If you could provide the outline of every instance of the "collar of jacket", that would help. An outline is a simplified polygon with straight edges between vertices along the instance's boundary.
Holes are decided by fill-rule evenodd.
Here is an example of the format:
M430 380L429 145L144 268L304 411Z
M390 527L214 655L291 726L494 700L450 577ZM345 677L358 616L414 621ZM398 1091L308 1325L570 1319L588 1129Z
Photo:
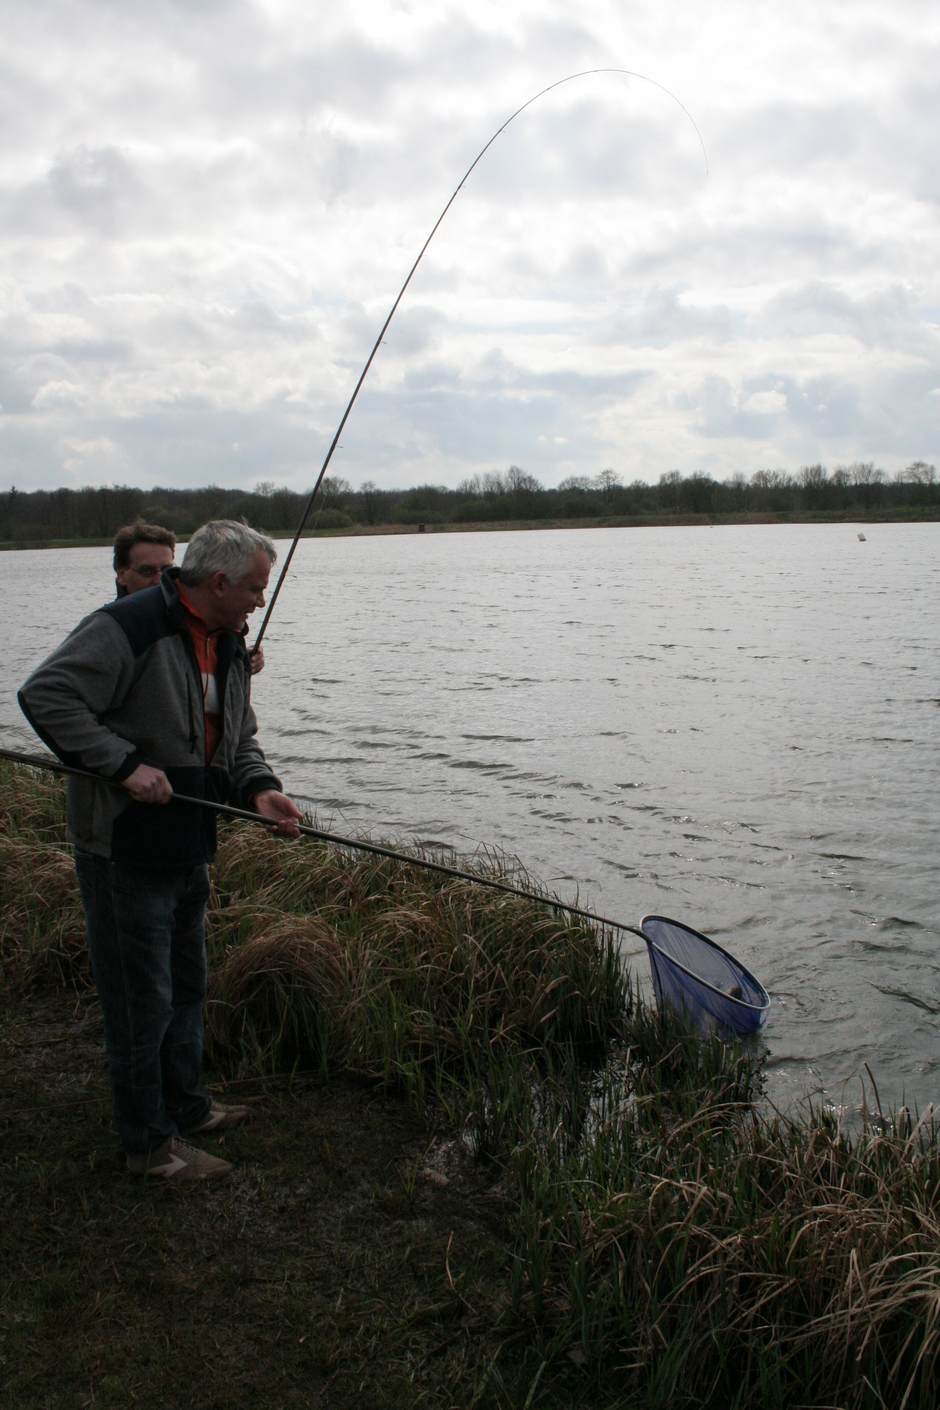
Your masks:
M179 592L179 581L181 573L179 566L173 565L163 571L160 582L169 621L174 630L190 635L188 617ZM234 656L243 653L247 659L247 648L244 641L248 633L247 623L245 629L241 634L225 629L218 630L219 660L223 670L227 669Z
M160 585L169 619L173 626L178 630L188 630L185 610L179 594L179 582L181 571L178 566L171 566L164 570L160 579Z

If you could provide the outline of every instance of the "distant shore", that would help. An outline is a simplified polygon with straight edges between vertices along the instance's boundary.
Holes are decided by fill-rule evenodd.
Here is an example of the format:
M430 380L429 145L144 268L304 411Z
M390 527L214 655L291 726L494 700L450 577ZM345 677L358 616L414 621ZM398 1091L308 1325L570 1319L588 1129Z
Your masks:
M605 516L590 518L571 518L411 524L354 525L349 527L305 530L303 538L384 536L397 535L587 529L790 524L840 523L859 524L940 522L940 512L919 507L894 511L860 512L697 514L655 514L635 516ZM8 551L111 546L111 538L50 538L0 541L0 551ZM265 530L275 540L293 538L295 525Z

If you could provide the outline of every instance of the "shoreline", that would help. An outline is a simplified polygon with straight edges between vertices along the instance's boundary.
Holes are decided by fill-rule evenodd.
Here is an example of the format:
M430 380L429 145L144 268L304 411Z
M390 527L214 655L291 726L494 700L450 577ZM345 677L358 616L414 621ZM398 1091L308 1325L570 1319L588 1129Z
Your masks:
M349 527L305 530L301 538L342 538L459 533L522 532L582 529L792 525L840 523L865 525L896 523L912 524L940 522L940 512L899 511L894 512L846 513L840 511L811 513L662 514L634 516L600 516L587 518L531 519L413 524L355 525ZM0 541L0 552L32 551L58 548L111 547L113 538L38 538ZM276 541L290 540L296 529L290 526L261 530ZM188 535L181 530L180 537L184 541Z

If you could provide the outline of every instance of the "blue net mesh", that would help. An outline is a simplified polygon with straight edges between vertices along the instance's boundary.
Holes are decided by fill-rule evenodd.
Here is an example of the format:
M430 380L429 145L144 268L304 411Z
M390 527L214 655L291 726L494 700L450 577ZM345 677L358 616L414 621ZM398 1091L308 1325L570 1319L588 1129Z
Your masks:
M703 1033L720 1030L741 1036L756 1032L766 1022L770 1003L769 995L757 979L742 965L713 941L676 921L657 915L647 915L641 922L640 929L649 951L654 989L658 1003L685 1013Z

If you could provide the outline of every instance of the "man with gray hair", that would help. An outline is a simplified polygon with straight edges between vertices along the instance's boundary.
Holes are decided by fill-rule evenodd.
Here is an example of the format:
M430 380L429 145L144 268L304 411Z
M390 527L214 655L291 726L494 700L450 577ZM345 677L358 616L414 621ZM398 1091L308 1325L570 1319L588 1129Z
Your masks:
M250 699L250 667L243 637L248 615L263 603L276 552L272 542L243 523L223 520L207 523L190 538L181 568L167 568L156 586L119 598L85 618L28 679L19 693L20 706L41 738L66 764L101 777L69 779L68 819L85 913L89 951L103 1012L115 1121L131 1172L174 1181L226 1174L231 1165L188 1142L188 1136L221 1132L247 1118L247 1108L214 1102L203 1085L203 1012L207 980L205 917L209 890L208 865L215 853L215 813L174 799L174 793L253 809L285 836L297 836L300 812L269 767L259 744Z

